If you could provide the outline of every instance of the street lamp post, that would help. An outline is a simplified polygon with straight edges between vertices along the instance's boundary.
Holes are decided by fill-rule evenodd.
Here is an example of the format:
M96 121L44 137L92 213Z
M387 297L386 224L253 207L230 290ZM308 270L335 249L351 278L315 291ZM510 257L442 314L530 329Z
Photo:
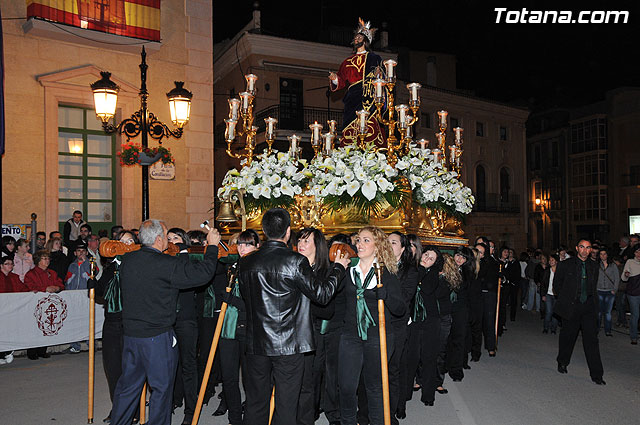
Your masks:
M141 105L140 109L117 125L108 123L115 114L119 86L110 79L111 74L107 72L101 72L102 78L91 85L94 96L94 102L96 115L102 122L103 130L108 134L118 133L127 137L127 141L140 135L143 149L148 147L149 136L161 144L163 138L167 137L181 138L183 134L183 127L189 122L192 93L183 87L184 83L179 81L175 81L175 87L167 94L172 122L177 127L174 131L157 119L155 115L148 110L148 93L146 85L146 77L148 66L146 62L146 53L143 45L141 54L142 60L140 66L141 84L139 94ZM147 220L149 216L149 186L148 165L142 165L142 221Z

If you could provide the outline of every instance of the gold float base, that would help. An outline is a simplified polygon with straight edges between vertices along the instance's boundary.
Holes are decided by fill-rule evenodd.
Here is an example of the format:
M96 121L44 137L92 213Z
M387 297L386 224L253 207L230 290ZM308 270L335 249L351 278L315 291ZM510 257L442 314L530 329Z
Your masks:
M325 207L317 204L313 196L304 196L298 195L294 206L289 209L292 219L292 227L297 230L306 227L314 227L320 229L328 239L338 233L349 234L359 231L363 226L372 225L379 227L387 233L397 231L408 234L417 234L423 244L432 245L448 248L455 248L468 245L468 239L464 238L464 233L460 220L440 210L425 208L415 203L405 209L395 209L389 206L378 214L365 221L349 208L329 212ZM248 212L247 223L247 228L253 229L261 234L262 211ZM221 223L221 234L227 236L241 231L241 227L234 223Z

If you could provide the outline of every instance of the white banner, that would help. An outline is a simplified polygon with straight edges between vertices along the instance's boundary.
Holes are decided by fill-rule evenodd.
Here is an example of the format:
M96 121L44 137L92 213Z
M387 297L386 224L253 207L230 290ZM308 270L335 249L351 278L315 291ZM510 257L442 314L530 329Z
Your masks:
M0 294L0 351L9 351L44 346L50 346L87 340L89 333L89 299L86 290L66 290L56 294L40 292L6 293ZM104 310L102 305L96 304L95 313L95 338L101 338L104 319Z

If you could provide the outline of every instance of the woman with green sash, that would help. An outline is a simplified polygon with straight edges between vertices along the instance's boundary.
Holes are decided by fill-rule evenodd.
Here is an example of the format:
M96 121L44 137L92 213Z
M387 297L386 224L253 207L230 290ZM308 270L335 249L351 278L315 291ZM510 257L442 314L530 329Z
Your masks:
M407 364L408 370L408 384L405 389L405 396L407 400L411 399L413 388L413 383L419 365L421 362L421 371L418 383L421 387L421 401L427 406L433 406L436 386L436 367L439 348L439 339L441 323L436 294L439 284L439 275L442 270L444 262L441 252L436 247L426 246L423 251L421 262L421 278L410 310L411 320L408 332L409 343Z
M236 263L231 266L228 275L232 289L224 298L228 305L224 319L221 335L218 345L223 388L222 399L228 411L228 424L233 425L242 425L242 402L239 384L239 372L245 356L245 330L246 323L244 302L240 296L239 288L236 278ZM260 248L260 238L254 230L250 229L239 234L237 241L238 253L241 258Z
M341 419L342 425L357 425L357 387L362 373L368 404L369 424L374 425L384 425L382 381L380 362L380 345L378 325L378 299L384 300L386 324L391 322L391 315L402 316L406 308L402 296L400 284L396 275L398 269L397 262L387 236L380 228L373 226L366 226L358 233L356 245L359 260L357 264L348 268L346 276L341 283L345 304L343 332L340 339L338 374L339 378ZM391 358L393 350L393 326L386 326L387 358ZM374 262L383 267L382 282L378 282L373 268Z

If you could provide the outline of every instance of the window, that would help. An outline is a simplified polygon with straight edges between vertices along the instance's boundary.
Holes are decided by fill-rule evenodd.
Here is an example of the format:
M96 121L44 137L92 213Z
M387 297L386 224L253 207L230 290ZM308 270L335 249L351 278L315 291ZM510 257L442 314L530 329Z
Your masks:
M279 127L283 129L298 130L303 129L303 80L280 78L280 120Z
M499 129L499 140L504 141L506 141L508 136L507 127L503 126L500 126Z
M510 182L510 175L507 169L503 167L500 171L500 199L503 204L509 202Z
M607 137L606 119L601 118L584 121L580 123L571 124L571 153L574 154L600 149L607 149L608 144Z
M572 196L573 208L573 217L575 221L606 220L607 218L607 195L606 190L593 189L591 190L586 190L574 191Z
M424 112L422 112L420 117L421 125L422 128L431 128L431 114Z
M95 234L100 228L109 229L116 221L115 141L115 135L107 135L103 132L100 121L96 119L93 110L74 107L60 106L58 110L58 211L60 226L71 217L74 210L82 210L84 220L91 224Z
M476 166L476 201L478 205L478 210L483 211L486 207L486 177L485 168L481 165Z
M476 122L476 136L481 137L485 137L485 132L484 123L482 122Z
M571 160L571 166L572 178L571 182L573 187L579 187L601 185L607 185L607 154L592 154L578 157Z

